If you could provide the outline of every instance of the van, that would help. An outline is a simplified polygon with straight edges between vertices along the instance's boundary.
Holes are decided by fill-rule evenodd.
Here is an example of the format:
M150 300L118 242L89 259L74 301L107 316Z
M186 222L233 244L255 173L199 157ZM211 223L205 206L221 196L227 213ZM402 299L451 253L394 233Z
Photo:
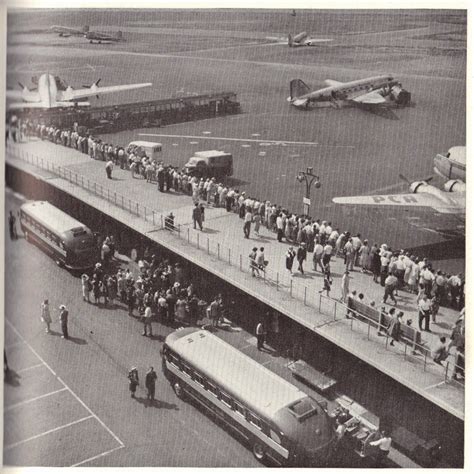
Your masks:
M233 159L232 154L223 151L211 150L205 151L195 152L194 156L190 158L184 167L185 172L191 175L201 177L213 177L220 178L226 176L231 176L233 173Z
M128 144L127 150L130 150L131 147L140 147L146 154L149 158L159 160L161 159L160 154L162 150L162 143L143 141L133 141Z

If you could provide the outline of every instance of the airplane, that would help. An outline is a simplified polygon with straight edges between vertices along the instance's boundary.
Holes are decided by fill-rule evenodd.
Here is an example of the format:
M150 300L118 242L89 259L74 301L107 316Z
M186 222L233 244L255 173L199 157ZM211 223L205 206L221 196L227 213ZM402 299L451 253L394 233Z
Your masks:
M123 37L122 31L119 31L114 35L107 34L102 32L97 32L89 31L84 34L84 38L88 39L91 44L95 42L98 44L109 44L113 42L117 42L126 41Z
M84 36L88 31L89 33L89 27L88 25L84 26L81 30L75 28L67 27L56 25L50 27L50 31L57 33L61 37L80 36Z
M70 86L66 86L59 78L49 74L42 74L37 81L37 89L31 89L31 90L19 83L22 90L6 90L7 99L20 100L23 102L8 103L7 108L11 110L29 108L47 108L85 106L89 106L90 102L84 102L84 99L94 95L98 97L99 95L146 87L150 87L152 83L144 83L99 87L100 79L88 87L84 87L80 89L74 89Z
M388 105L394 102L400 105L409 105L412 95L403 89L399 81L395 80L391 75L382 75L362 79L344 83L332 80L324 80L328 87L313 91L300 79L295 79L290 82L290 97L287 99L290 104L298 108L308 108L310 104L323 105L331 105L338 108L342 105L347 105L371 107Z
M309 38L307 32L302 32L294 36L290 34L288 36L288 46L291 47L310 46L314 46L318 43L327 42L332 41L332 39L321 39ZM294 17L297 14L295 13Z
M346 204L415 207L429 207L440 213L447 214L456 214L465 215L466 205L466 185L464 181L460 179L452 179L452 175L449 168L440 167L440 174L446 181L442 189L430 184L432 177L419 181L410 182L405 176L401 175L399 177L408 183L411 194L378 195L360 196L334 197L332 201L339 204ZM444 155L437 155L434 162L439 164L439 157ZM465 153L465 147L452 147L455 148L464 148Z
M466 177L466 147L462 146L457 146L450 148L446 154L437 154L434 160L434 172L445 179L452 180L452 179L465 181Z

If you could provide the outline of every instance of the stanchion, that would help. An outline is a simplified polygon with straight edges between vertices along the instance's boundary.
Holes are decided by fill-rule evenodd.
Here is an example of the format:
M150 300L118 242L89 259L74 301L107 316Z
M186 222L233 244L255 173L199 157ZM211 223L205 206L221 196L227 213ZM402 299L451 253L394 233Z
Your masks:
M136 212L137 216L141 215L139 213L139 205L137 202L136 207Z
M161 213L160 217L161 221L161 229L164 229L163 220L163 216Z
M229 247L228 252L228 260L230 266L231 263L231 251Z
M276 288L278 292L279 290L279 274L277 271L276 280Z
M306 305L307 289L307 288L305 285L304 292L304 305Z
M114 204L117 205L117 200L116 197L117 199L116 192L114 192L114 193Z
M239 261L240 271L242 271L242 256L243 255L239 254Z
M197 237L197 249L201 248L199 246L199 235L200 235L198 232Z
M188 226L187 231L187 240L189 244L190 241L190 229Z
M210 248L209 237L207 237L207 253L210 254ZM198 235L199 237L199 234Z
M338 302L334 301L334 321L336 321L337 315L337 303Z
M123 210L124 208L124 198L122 194L121 198L122 204L121 208L122 207Z
M371 327L369 322L367 322L368 332L368 340L370 340L370 327Z
M294 280L290 279L290 295L292 298L293 285L293 281Z
M219 261L220 259L220 245L221 244L217 243L217 255Z
M152 220L154 226L155 224L155 212L153 209L152 214Z

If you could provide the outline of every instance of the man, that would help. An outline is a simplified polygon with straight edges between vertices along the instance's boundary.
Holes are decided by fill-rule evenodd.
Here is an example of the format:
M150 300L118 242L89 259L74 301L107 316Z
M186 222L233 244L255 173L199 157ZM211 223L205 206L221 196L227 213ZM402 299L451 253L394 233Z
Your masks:
M254 247L249 255L249 263L251 271L252 277L254 277L259 274L258 267L256 262L257 252L257 247Z
M265 332L264 327L262 322L257 323L256 332L257 344L257 348L260 352L264 348L265 336Z
M43 303L41 305L41 321L46 325L46 329L45 332L50 335L50 325L52 322L49 305L48 299L45 299Z
M61 325L61 329L63 334L61 337L64 339L69 339L68 330L68 310L67 310L65 305L60 305L59 310L60 308L60 314L59 318Z
M201 210L199 206L199 203L195 203L195 207L194 207L192 215L193 221L194 229L196 229L196 223L198 224L201 231L202 231L203 227L202 226L202 217Z
M264 247L260 247L260 248L256 253L256 259L255 257L256 264L259 270L262 270L265 274L265 268L267 264L265 260L264 251Z
M425 292L422 296L418 304L419 312L419 318L418 323L420 331L423 331L423 322L424 320L425 331L430 332L430 320L431 306L431 302Z
M301 273L302 274L304 274L303 264L306 259L307 256L306 245L305 243L301 243L298 249L297 253L298 269Z
M442 364L441 362L445 360L449 355L449 350L448 352L446 341L446 337L442 336L441 336L438 341L433 348L432 353L432 357L434 362L439 365L443 365Z
M377 467L383 467L384 458L385 460L389 453L391 445L392 439L387 435L385 431L381 431L381 438L378 440L370 443L371 446L378 446L379 448L375 462Z
M17 239L16 222L16 218L11 210L9 213L8 224L9 222L9 231L11 240L13 240Z
M331 258L333 250L333 248L330 244L326 244L324 247L323 254L323 265L324 269L326 269L330 263Z
M216 328L218 327L219 313L219 302L218 297L215 297L213 301L211 303L209 307L209 317L211 321L211 325Z
M389 273L385 281L385 290L383 299L383 303L386 303L388 297L390 297L396 306L397 302L393 294L396 288L397 288L398 280L392 273Z
M145 380L145 384L147 391L147 400L154 401L155 399L155 384L157 379L157 375L153 367L150 367L147 373L146 374Z
M114 165L112 160L109 160L106 164L105 168L107 177L108 179L112 179L112 175L113 165Z
M322 261L324 249L320 242L318 238L317 237L313 240L315 241L315 245L313 251L313 270L316 271L318 270L318 264L321 269L321 272L324 273L324 267Z
M245 213L244 224L243 230L244 232L244 237L248 239L249 239L251 229L252 215L251 211L249 210L248 209Z
M343 275L342 277L341 284L341 302L346 304L346 300L349 294L349 290L350 276L349 277L350 272L346 270Z
M281 242L284 234L284 221L282 213L279 213L276 219L277 237L278 242Z
M293 274L292 270L294 259L296 255L296 253L293 248L294 247L290 247L286 255L286 268L290 274L291 277Z
M147 336L153 336L152 331L152 322L151 324L152 314L151 305L147 303L145 310L143 318L144 328L142 335L146 337ZM148 333L147 331L148 328Z

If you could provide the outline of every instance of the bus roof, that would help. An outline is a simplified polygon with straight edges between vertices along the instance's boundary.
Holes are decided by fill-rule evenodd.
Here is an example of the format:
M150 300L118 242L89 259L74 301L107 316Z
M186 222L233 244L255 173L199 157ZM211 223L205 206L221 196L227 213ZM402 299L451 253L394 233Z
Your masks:
M211 333L204 330L191 331L187 329L170 334L166 341L168 346L197 369L216 383L226 391L247 404L257 412L269 418L273 417L276 412L293 403L307 397L306 394L293 385Z
M158 147L162 147L162 144L157 142L142 141L138 140L140 141L133 141L129 143L129 147L131 145L148 148Z
M33 201L22 205L21 209L47 228L55 232L62 234L76 228L86 228L86 226L46 201Z

